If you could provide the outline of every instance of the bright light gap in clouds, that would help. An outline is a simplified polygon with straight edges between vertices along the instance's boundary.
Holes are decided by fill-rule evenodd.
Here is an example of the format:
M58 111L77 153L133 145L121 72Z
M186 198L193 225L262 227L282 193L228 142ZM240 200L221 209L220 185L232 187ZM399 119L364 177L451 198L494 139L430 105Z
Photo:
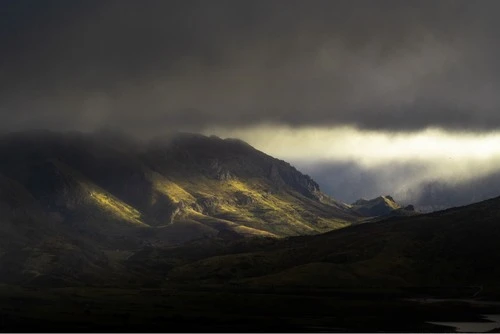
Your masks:
M263 152L290 162L304 172L316 175L321 184L339 199L352 198L338 189L343 187L355 188L364 174L376 176L371 188L366 184L356 191L366 197L373 197L385 193L391 193L404 202L411 202L415 200L410 191L417 192L427 182L438 180L452 184L462 184L466 182L477 182L482 177L496 172L500 163L500 132L459 132L433 128L412 132L369 131L347 126L331 127L290 127L279 125L263 125L236 129L214 128L206 130L205 134L213 134L225 138L241 138ZM352 163L354 168L351 172L338 174L338 167L345 163ZM472 202L478 199L470 198Z
M269 154L285 159L348 160L354 160L364 164L374 165L392 160L417 160L452 159L479 160L492 158L500 155L500 132L479 133L469 132L453 132L435 128L430 128L422 131L406 133L400 132L370 131L362 130L347 126L324 128L306 127L296 128L266 125L262 126L235 129L219 128L213 128L205 131L206 134L213 134L226 138L230 137L242 139L259 149Z

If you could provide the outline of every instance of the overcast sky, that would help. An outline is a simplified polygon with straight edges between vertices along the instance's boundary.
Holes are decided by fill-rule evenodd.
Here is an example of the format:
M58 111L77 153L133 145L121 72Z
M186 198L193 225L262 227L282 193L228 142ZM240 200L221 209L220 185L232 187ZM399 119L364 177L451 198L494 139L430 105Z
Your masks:
M500 19L500 0L438 0L323 0L178 0L0 0L0 131L40 128L88 131L110 126L142 137L176 129L241 137L269 153L288 159L312 172L322 166L347 163L362 169L375 171L383 165L396 169L394 161L417 170L408 174L414 183L423 182L432 174L443 180L458 180L468 173L470 179L494 173L498 151L495 144L500 123L500 65ZM262 141L280 130L281 135L272 147ZM396 190L387 186L372 189L372 193ZM309 138L296 147L297 138ZM324 146L334 141L348 144ZM462 163L470 169L455 170ZM382 176L372 176L379 184Z

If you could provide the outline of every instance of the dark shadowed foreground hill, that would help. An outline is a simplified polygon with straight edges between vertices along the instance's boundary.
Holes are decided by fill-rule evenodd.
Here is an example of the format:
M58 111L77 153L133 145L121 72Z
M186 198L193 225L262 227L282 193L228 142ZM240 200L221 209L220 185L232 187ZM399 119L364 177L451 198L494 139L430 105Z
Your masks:
M215 255L201 250L198 244L196 254L191 249L191 258L182 265L178 265L168 273L169 279L181 282L192 281L212 283L231 283L239 285L276 287L283 286L300 288L323 287L416 287L483 286L485 290L498 290L500 286L500 268L496 265L500 259L500 197L468 206L429 214L409 217L395 217L376 223L362 224L315 236L294 237L282 240L252 241L256 244L232 243ZM190 253L189 246L184 250L165 251L158 257L163 261L172 261ZM206 246L208 250L214 247Z
M116 134L104 133L89 135L74 133L63 134L42 131L4 135L0 140L0 280L9 282L46 281L57 282L90 281L97 282L111 272L118 276L126 272L123 261L145 247L164 247L202 238L215 238L230 240L251 236L279 237L317 234L346 226L358 220L360 215L345 205L337 202L322 193L314 181L285 162L271 157L238 140L181 133L147 142L140 142Z

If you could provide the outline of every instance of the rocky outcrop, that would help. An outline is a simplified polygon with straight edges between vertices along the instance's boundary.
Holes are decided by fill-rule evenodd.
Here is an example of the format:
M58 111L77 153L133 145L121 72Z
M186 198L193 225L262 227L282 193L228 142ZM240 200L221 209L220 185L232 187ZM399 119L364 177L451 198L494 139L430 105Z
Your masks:
M223 205L228 203L228 201L227 200L215 197L202 197L197 199L195 206L197 210L198 211L203 214L211 215L218 211L219 208Z
M235 200L236 204L241 205L250 205L255 203L255 199L242 192L239 192L235 194Z
M326 196L321 194L319 186L310 176L301 173L292 166L285 162L281 161L277 161L272 163L269 175L270 179L277 188L286 186L290 187L305 196L311 198L319 199L321 195Z
M172 224L176 216L181 213L186 206L182 201L176 203L172 201L166 196L162 194L158 194L153 205L152 205L148 211L149 216L153 219L148 220L151 224L159 226Z
M221 164L220 163L218 159L213 159L215 160L210 161L209 166L210 175L214 178L218 180L223 181L229 180L233 178L233 175L229 172L230 171Z

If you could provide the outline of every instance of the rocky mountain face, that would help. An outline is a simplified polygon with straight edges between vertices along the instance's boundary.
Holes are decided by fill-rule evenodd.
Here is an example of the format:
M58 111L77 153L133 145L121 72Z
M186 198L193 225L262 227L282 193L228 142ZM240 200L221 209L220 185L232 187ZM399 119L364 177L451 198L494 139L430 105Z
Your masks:
M313 235L346 226L360 219L360 214L330 198L321 192L317 183L285 162L271 157L238 140L187 134L178 134L156 139L149 142L140 142L118 135L105 134L86 135L77 133L65 134L46 132L6 134L0 138L0 231L0 281L42 281L46 280L79 281L85 276L94 277L96 282L112 270L118 275L123 268L123 260L144 248L170 246L201 238L236 239L249 236L260 236L273 238L298 235Z

